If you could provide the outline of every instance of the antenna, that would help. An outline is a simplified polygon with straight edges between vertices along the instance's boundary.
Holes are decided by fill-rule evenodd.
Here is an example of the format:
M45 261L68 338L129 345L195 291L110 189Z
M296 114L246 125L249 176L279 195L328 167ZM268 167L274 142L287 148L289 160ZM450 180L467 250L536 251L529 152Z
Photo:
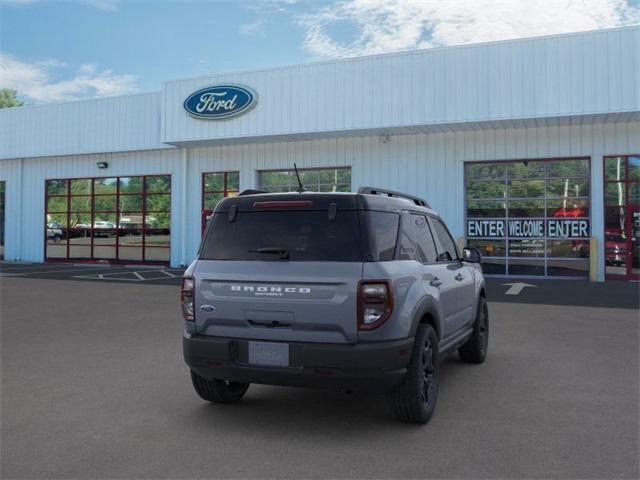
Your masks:
M304 192L304 188L300 178L296 163L294 161L294 168L298 183L299 187L298 189L298 193L302 193Z

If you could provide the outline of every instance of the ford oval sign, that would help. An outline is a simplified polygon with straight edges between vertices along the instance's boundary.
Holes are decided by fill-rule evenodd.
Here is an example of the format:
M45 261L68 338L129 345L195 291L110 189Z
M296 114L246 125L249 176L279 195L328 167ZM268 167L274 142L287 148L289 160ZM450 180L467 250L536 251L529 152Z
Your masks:
M257 95L253 90L245 86L235 85L215 85L197 91L190 95L184 102L184 108L193 117L205 119L225 119L239 115L248 111L257 103Z

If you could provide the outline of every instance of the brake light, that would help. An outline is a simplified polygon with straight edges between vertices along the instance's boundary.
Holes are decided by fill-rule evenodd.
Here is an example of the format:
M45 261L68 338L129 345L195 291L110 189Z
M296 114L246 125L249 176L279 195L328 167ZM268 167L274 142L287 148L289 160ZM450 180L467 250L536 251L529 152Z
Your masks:
M183 316L186 321L194 321L194 289L195 281L193 277L183 277L182 281L181 294L181 304Z
M312 201L304 200L296 200L292 201L269 201L253 202L253 208L263 209L276 208L311 208L313 204Z
M389 281L383 280L376 280L372 281L361 281L358 286L358 330L373 330L383 324L391 315L393 308L393 303L392 290Z

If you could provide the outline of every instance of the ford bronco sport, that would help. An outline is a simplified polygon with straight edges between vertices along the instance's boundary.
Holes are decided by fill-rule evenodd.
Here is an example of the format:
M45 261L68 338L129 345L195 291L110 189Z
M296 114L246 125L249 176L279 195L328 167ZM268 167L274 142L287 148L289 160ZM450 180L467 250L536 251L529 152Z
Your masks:
M392 191L363 187L356 193L263 193L247 191L219 202L206 230L197 258L184 273L181 295L184 324L183 349L195 390L204 400L221 403L239 402L251 383L275 385L330 387L335 389L387 393L398 419L425 424L434 412L438 390L438 365L443 356L456 350L463 362L483 363L487 352L489 324L484 282L480 266L480 252L466 247L461 255L445 224L424 200Z

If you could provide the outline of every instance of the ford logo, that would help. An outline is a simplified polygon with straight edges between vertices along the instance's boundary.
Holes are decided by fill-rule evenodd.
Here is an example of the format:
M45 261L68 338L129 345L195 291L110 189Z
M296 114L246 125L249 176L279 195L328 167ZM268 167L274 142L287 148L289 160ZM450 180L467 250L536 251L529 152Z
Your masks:
M193 117L205 119L224 119L236 116L246 112L252 108L257 102L257 94L251 89L245 86L235 85L216 85L199 90L190 95L184 102L184 109Z

